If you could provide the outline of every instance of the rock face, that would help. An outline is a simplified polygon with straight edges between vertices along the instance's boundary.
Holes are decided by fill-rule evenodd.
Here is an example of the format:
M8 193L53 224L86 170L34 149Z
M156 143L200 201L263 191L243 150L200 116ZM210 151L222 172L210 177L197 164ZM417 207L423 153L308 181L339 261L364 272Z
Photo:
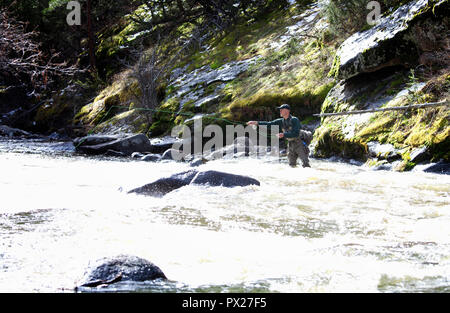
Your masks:
M109 284L120 281L146 281L158 279L167 279L161 269L149 261L135 256L124 255L120 255L112 258L104 258L97 261L87 269L79 285L82 287L94 287L103 284Z
M245 176L209 170L210 171L200 171L193 170L185 172L179 173L166 178L161 178L154 182L132 190L127 193L135 193L153 196L162 196L174 190L190 184L200 185L219 186L230 187L254 185L260 186L260 182L258 180Z
M335 66L338 66L338 77L342 79L347 79L362 73L374 72L385 67L397 65L404 63L408 60L416 61L418 58L415 47L403 37L403 36L415 19L428 10L436 8L446 2L445 0L439 1L435 6L429 5L428 0L419 0L408 3L402 6L389 16L382 18L378 24L372 28L366 31L357 33L347 39L341 46L338 51Z
M231 187L242 186L255 185L260 186L260 182L258 180L245 176L232 174L209 170L210 171L199 172L194 178L190 184L204 185L217 186Z
M180 98L180 110L187 101L198 101L195 105L198 107L207 105L202 100L206 99L204 96L204 88L195 89L198 86L210 85L214 83L225 82L233 80L240 74L246 71L253 64L261 57L257 56L250 59L230 62L216 69L212 69L209 64L186 74L185 69L179 69L173 72L169 85L177 89L175 96ZM221 83L207 101L209 103L214 103L220 97L218 94L226 85Z
M149 152L151 149L151 145L148 137L143 134L138 134L129 137L121 138L110 140L110 136L91 138L89 138L90 136L79 139L77 139L74 143L77 152L96 155L105 153L109 150L119 152L125 155L130 155L134 152Z

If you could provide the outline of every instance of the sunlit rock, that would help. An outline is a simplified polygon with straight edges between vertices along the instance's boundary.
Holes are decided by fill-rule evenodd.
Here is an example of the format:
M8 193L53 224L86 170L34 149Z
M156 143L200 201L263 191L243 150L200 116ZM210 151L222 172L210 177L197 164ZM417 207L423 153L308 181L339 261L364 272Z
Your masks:
M255 63L261 56L257 56L250 59L230 62L219 67L213 69L208 65L199 68L187 73L185 72L186 68L180 69L176 69L176 72L172 74L173 79L170 83L170 87L177 91L170 97L174 96L180 98L180 108L189 101L194 101L196 106L198 107L216 103L220 97L219 93L225 86L225 84L219 84L212 95L205 95L205 89L197 87L200 86L208 86L214 83L221 82L227 82L233 80L242 73L248 70L249 66Z
M160 268L148 260L134 256L124 255L120 255L116 257L109 257L97 260L89 266L81 280L80 279L79 287L96 287L102 285L107 285L122 281L147 281L159 279L167 280L167 278Z
M417 0L404 5L388 16L381 18L378 24L372 28L366 31L357 33L348 38L341 46L338 50L335 62L335 66L338 71L337 76L342 79L346 79L357 75L361 73L373 72L386 67L414 62L418 59L417 51L415 47L411 42L404 38L406 32L415 20L430 9L434 7L434 9L446 2L445 0L439 1L435 6L429 5L429 0Z
M413 150L410 154L410 162L417 163L419 163L430 159L431 158L431 154L429 152L427 147L425 145L424 147L418 148Z
M378 158L378 159L391 161L397 159L401 158L401 155L398 149L394 149L396 148L391 144L381 144L377 142L368 142L367 144L369 156Z
M103 143L95 144L96 140L92 141L89 137L79 140L74 143L77 151L83 153L96 155L105 153L109 150L112 150L123 153L125 155L130 155L134 152L149 152L151 149L151 145L148 137L143 134L139 134L128 137L121 138ZM107 139L99 137L98 140L102 140ZM94 144L88 144L92 142Z

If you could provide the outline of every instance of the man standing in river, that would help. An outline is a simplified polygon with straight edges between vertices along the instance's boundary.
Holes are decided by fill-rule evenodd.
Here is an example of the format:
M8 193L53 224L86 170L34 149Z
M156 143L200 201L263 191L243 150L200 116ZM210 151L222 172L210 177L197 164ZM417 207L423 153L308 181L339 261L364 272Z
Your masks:
M270 122L262 121L249 121L246 125L269 125L267 126L277 125L281 128L283 132L277 135L280 139L285 138L288 140L288 155L289 165L294 168L297 164L297 158L299 157L302 162L303 167L310 167L308 156L309 154L309 150L305 142L302 140L300 132L300 122L298 118L291 115L290 113L291 109L288 104L284 104L276 109L279 109L281 118Z

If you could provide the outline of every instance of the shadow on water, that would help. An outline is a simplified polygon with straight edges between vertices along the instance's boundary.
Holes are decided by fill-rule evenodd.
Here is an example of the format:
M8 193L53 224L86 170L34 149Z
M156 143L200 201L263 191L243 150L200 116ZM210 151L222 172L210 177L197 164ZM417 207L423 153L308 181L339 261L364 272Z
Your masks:
M125 281L116 283L111 285L102 285L94 288L80 287L73 291L81 293L127 293L131 292L136 293L267 293L272 292L271 287L271 283L285 283L286 279L272 279L267 279L250 282L231 284L208 285L194 286L190 286L181 282L156 280L155 281L137 282ZM72 291L69 289L65 289L65 291Z

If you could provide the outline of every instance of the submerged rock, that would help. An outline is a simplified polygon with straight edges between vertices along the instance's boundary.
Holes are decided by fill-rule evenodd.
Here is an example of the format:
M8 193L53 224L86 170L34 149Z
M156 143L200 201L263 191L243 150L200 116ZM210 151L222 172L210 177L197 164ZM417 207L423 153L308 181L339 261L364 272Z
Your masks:
M181 151L174 149L171 148L167 150L162 154L161 160L170 160L179 161L183 160L183 155Z
M189 164L190 167L197 167L202 165L206 163L207 161L206 159L202 158L198 158L191 160Z
M96 144L97 142L110 139L108 137L90 138L90 136L76 140L77 144L74 143L77 151L83 153L96 155L105 153L109 150L113 150L124 154L128 156L135 152L149 152L151 148L150 142L147 136L143 134L138 134L132 136L123 138L119 138L114 140Z
M98 260L87 269L79 285L81 287L94 287L105 284L111 284L120 281L146 281L158 279L167 279L165 275L160 268L149 261L135 256L124 255L120 255L116 257L109 257Z
M157 154L149 154L142 156L140 159L140 160L150 162L155 162L161 160L161 155Z

